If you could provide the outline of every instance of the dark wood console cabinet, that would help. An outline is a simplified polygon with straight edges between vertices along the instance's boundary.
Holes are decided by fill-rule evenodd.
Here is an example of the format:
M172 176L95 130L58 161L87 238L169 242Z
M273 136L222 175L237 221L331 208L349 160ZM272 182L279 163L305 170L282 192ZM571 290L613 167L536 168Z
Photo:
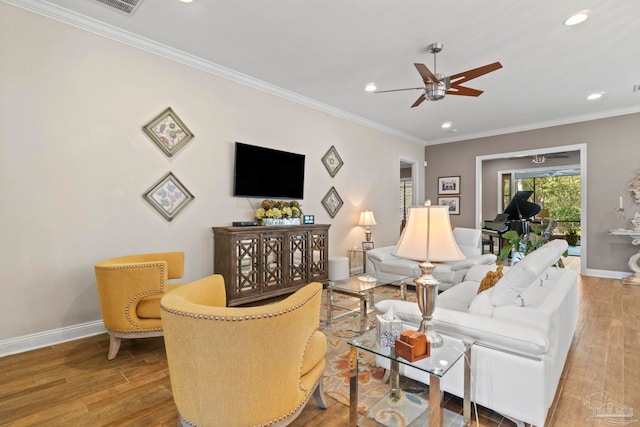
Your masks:
M330 225L315 224L311 225L232 227L212 227L214 238L214 273L223 275L225 281L227 301L228 306L237 306L294 292L310 282L323 282L328 280L328 232Z

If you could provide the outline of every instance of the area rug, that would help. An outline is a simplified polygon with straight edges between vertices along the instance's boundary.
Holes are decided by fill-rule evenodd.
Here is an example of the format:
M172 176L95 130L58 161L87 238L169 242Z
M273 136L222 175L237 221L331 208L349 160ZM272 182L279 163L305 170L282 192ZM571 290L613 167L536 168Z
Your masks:
M374 354L360 350L358 364L358 412L384 426L409 426L428 410L428 386L402 377L400 385L401 391L399 397L393 398L387 397L391 386L383 381L384 369L376 366ZM321 317L321 327L328 340L327 364L323 378L325 394L343 404L349 406L349 362L350 348L348 342L359 335L359 312L353 312L340 308L334 308L333 322L330 326L325 325L327 308L326 290L323 294ZM375 300L399 299L399 289L391 286L385 286L375 289ZM341 306L358 310L358 300L341 294L334 294L334 302ZM368 315L368 325L375 328L375 312ZM415 294L409 291L406 299L415 300Z

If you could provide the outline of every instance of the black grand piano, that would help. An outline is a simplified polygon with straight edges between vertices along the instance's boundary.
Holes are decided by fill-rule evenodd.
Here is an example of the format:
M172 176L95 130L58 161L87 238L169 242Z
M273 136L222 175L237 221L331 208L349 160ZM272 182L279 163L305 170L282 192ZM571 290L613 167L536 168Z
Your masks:
M505 209L503 213L499 213L493 221L486 221L482 230L483 234L487 235L491 239L498 238L498 252L502 249L503 243L503 239L502 235L509 230L514 230L520 234L529 234L529 223L534 216L540 212L541 208L539 205L528 201L529 197L535 192L529 190L527 191L518 191Z

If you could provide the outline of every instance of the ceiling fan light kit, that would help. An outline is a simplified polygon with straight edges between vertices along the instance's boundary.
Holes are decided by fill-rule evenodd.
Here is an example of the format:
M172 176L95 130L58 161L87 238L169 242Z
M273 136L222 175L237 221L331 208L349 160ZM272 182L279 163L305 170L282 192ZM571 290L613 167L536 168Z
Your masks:
M501 62L497 62L449 76L437 72L436 61L437 53L443 50L443 43L433 43L427 46L427 50L434 55L434 61L433 72L425 65L421 63L414 63L414 64L424 83L423 87L375 91L374 93L378 93L393 92L411 90L422 90L423 94L411 105L411 108L419 106L424 100L437 101L443 99L447 94L451 95L472 96L476 97L482 94L483 91L463 86L461 84L498 69L502 68Z

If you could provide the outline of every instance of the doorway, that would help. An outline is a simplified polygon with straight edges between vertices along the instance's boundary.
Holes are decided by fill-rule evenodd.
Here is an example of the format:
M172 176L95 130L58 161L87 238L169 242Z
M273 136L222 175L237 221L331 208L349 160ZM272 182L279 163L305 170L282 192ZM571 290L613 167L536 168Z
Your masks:
M501 196L504 182L498 173L505 173L519 169L507 167L508 159L531 157L535 159L536 155L546 155L551 158L548 154L573 152L575 156L572 161L568 159L563 165L563 160L549 161L545 167L551 169L556 166L566 168L575 167L579 170L580 186L580 196L579 222L582 230L580 238L581 243L580 260L580 273L585 274L587 262L587 242L588 238L587 227L588 222L585 197L586 193L586 177L587 173L586 150L586 144L578 144L574 145L562 146L541 149L501 153L476 157L476 228L482 228L485 221L490 221L495 218L496 212L503 212L504 201ZM492 168L495 161L503 161L498 171ZM510 184L510 190L514 191L516 183L514 179ZM528 162L537 163L529 158ZM538 169L542 168L538 163Z
M406 222L409 208L417 204L416 198L418 193L417 160L400 159L399 166L399 201L398 212L399 230L401 234Z

